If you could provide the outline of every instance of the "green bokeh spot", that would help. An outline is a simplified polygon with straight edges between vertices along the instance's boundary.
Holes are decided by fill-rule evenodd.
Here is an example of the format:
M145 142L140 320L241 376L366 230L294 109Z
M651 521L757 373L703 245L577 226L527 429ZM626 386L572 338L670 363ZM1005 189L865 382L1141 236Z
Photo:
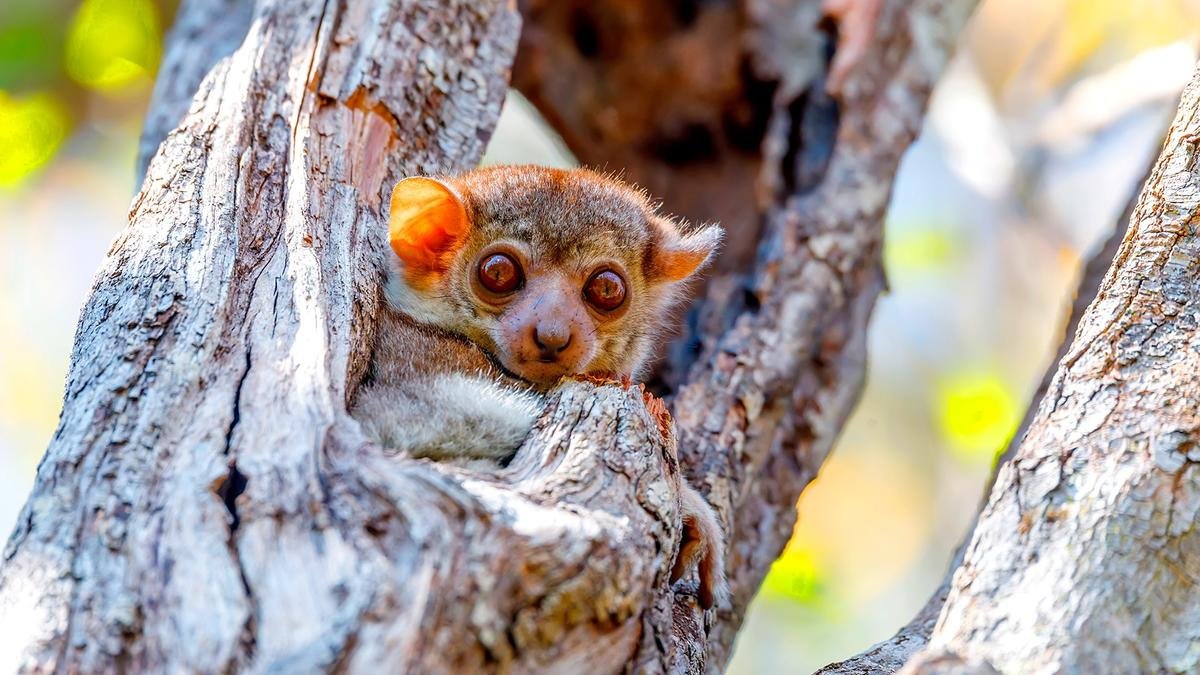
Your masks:
M59 60L58 55L61 48L61 31L50 17L29 16L7 21L0 21L0 89L11 90L42 86L51 82L58 76Z
M814 554L810 551L793 545L788 548L780 558L775 561L764 581L763 588L764 592L788 598L809 607L818 608L825 606L828 595L828 584L823 570Z

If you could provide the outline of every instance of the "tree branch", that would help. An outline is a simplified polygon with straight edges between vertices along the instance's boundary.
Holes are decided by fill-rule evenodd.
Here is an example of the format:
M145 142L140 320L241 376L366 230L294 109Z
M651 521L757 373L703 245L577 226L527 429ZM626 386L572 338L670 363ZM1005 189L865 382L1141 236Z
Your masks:
M241 44L249 27L254 8L254 0L183 0L177 10L173 27L165 38L165 48L144 124L136 161L137 183L141 182L151 159L169 132L176 128L183 119L201 82L219 60L230 55Z
M995 467L985 487L979 509L984 508L1000 468L1009 462L1017 450L1028 426L1032 422L1057 370L1058 365L1066 353L1085 311L1097 295L1101 283L1127 231L1127 226L1152 167L1147 167L1145 175L1137 181L1134 191L1109 235L1083 266L1069 314L1063 330L1063 338L1038 387L1032 395L1024 417L1007 448L996 460ZM831 664L818 671L818 675L854 675L862 673L893 673L899 671L911 657L926 645L949 593L953 575L960 565L978 520L978 515L954 553L945 578L916 616L893 636L844 661Z

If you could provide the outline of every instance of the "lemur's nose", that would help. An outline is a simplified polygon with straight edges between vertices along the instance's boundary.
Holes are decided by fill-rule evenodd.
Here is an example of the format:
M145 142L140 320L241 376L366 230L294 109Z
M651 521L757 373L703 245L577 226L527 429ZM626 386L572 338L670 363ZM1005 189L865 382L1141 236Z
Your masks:
M570 344L572 340L572 334L568 326L553 325L555 326L534 326L532 330L533 340L539 351L539 360L549 363L557 360L559 356Z

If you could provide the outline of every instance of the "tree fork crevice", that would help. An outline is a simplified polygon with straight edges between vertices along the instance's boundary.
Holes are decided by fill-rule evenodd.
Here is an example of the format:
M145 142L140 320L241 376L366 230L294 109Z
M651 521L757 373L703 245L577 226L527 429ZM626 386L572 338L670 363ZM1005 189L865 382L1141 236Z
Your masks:
M666 209L700 221L721 220L732 238L757 254L747 259L734 241L697 306L686 360L670 365L671 405L679 430L679 452L685 472L721 513L730 534L729 576L734 596L733 608L719 612L708 633L709 670L718 670L725 664L746 605L792 532L795 500L823 461L859 395L865 368L866 328L872 306L884 284L881 266L882 220L900 158L918 132L928 96L974 3L970 2L884 2L872 47L848 80L834 115L820 93L806 95L822 82L828 56L818 2L787 4L754 1L700 4L696 20L682 31L660 8L619 0L587 3L601 42L618 40L623 48L597 60L579 53L569 28L575 2L528 1L520 4L526 21L513 82L545 115L580 159L595 166L617 166L663 199ZM760 149L750 153L721 141L720 174L709 173L707 158L675 167L643 141L693 123L716 129L715 119L747 93L739 84L748 60L770 96ZM687 82L664 97L659 82ZM797 161L824 171L796 173ZM787 180L788 174L820 177L809 181Z

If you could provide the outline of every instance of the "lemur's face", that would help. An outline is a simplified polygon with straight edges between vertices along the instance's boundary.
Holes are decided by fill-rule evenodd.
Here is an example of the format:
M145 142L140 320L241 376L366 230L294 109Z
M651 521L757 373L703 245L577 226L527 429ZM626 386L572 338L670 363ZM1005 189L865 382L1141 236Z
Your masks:
M556 262L538 254L529 242L506 238L487 244L474 258L474 264L466 270L473 297L469 299L476 325L486 331L488 339L485 343L507 369L529 381L549 385L565 375L608 369L596 365L599 355L623 354L626 350L624 337L631 332L625 319L632 304L647 301L630 291L630 273L622 261L613 256Z
M641 193L596 173L531 167L497 167L471 172L446 182L414 177L398 183L392 198L391 243L402 268L397 304L414 318L458 332L490 352L509 372L546 388L565 375L587 373L633 376L644 361L665 313L671 309L679 283L692 275L708 258L718 243L720 231L714 226L683 234L672 221L656 215Z

